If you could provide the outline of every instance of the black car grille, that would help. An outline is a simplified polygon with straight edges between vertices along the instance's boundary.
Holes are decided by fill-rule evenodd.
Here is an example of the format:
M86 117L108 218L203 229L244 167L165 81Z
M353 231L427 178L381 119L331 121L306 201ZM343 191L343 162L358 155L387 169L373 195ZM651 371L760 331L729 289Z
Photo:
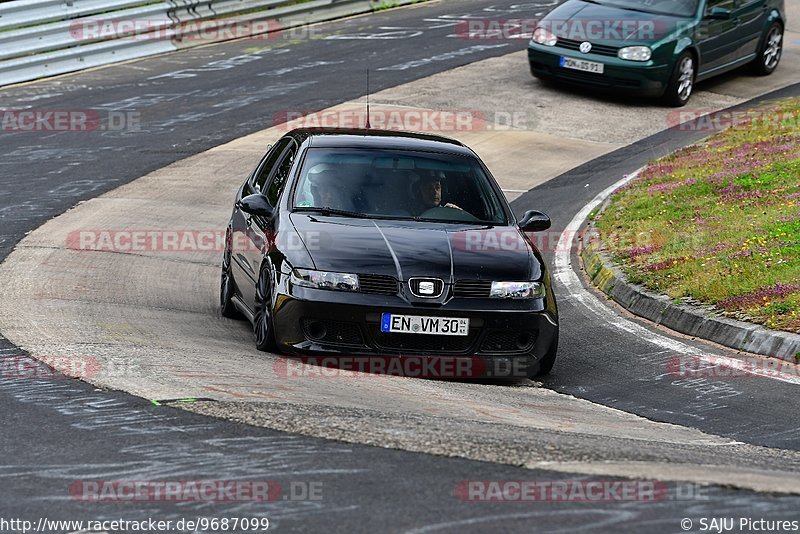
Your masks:
M304 334L308 340L315 342L321 342L331 344L354 346L363 346L364 344L362 333L358 325L353 323L323 319L303 318L302 325Z
M513 353L526 352L531 349L536 338L532 333L502 330L488 332L481 345L481 352L488 353Z
M380 331L380 325L375 325L371 330L371 334L377 347L384 350L395 351L403 351L413 353L467 353L474 344L479 333L479 329L470 329L468 336L452 336L417 334L395 333L385 333Z
M453 293L455 298L486 298L490 297L492 281L474 280L459 280L454 284Z
M398 291L398 281L394 277L378 275L358 275L360 290L363 293L390 295L395 295Z
M592 49L590 53L612 57L617 57L620 48L612 46L596 44L592 43ZM584 41L558 38L557 46L575 51L580 51L580 46Z
M441 295L444 290L444 283L441 279L429 278L413 278L409 280L409 286L413 295L423 298L435 298ZM429 282L433 284L433 294L425 294L420 291L420 284L423 282Z

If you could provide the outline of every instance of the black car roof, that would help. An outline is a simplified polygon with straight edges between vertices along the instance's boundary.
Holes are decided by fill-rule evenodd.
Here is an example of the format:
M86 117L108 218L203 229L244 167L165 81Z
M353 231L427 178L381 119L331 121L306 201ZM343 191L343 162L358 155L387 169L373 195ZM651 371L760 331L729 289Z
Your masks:
M417 150L424 150L474 156L472 151L460 142L446 137L428 134L381 130L310 128L292 130L287 135L293 136L300 144L310 139L310 146L317 147L379 148Z

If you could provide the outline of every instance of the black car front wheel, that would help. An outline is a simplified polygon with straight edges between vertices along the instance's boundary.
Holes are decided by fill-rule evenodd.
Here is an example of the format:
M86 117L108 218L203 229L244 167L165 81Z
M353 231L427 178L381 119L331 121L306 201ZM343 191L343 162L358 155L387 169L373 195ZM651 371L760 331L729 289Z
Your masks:
M783 48L783 26L779 23L775 21L769 28L765 34L759 47L757 55L752 64L755 74L762 75L769 75L776 69L781 59Z
M271 281L269 268L265 266L261 268L256 289L255 308L255 312L253 325L256 347L259 351L270 352L277 352L277 347L274 334L270 293Z
M237 318L241 317L233 302L233 298L236 292L236 286L232 275L231 260L232 256L230 248L226 243L225 251L223 256L221 277L220 296L220 308L222 316L228 318ZM230 241L225 242L230 244Z
M666 103L675 107L681 107L687 104L693 92L694 85L696 74L696 64L694 56L689 52L684 52L678 59L675 64L669 85L664 96Z

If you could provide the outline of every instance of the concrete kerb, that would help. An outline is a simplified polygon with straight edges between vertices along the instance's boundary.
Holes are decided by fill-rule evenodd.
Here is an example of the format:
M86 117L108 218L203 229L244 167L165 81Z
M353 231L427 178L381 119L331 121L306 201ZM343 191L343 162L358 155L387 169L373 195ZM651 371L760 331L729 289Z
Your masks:
M588 277L597 288L631 313L683 334L711 341L736 350L777 358L794 363L800 363L800 334L770 330L762 326L718 315L718 311L708 305L677 303L666 296L654 293L637 284L630 283L623 272L618 268L603 247L593 223L589 222L584 239L578 241L578 254ZM597 211L602 212L609 203L610 195Z

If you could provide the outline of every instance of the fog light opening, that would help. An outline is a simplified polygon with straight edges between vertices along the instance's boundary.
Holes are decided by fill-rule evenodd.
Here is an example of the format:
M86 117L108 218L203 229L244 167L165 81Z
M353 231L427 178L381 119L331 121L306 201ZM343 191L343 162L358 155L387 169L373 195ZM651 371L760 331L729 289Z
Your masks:
M516 343L518 348L522 350L528 348L532 341L532 337L530 333L522 333L517 337L517 341Z
M318 321L312 321L307 324L307 332L310 338L316 340L320 340L326 337L327 333L327 330L324 324Z

